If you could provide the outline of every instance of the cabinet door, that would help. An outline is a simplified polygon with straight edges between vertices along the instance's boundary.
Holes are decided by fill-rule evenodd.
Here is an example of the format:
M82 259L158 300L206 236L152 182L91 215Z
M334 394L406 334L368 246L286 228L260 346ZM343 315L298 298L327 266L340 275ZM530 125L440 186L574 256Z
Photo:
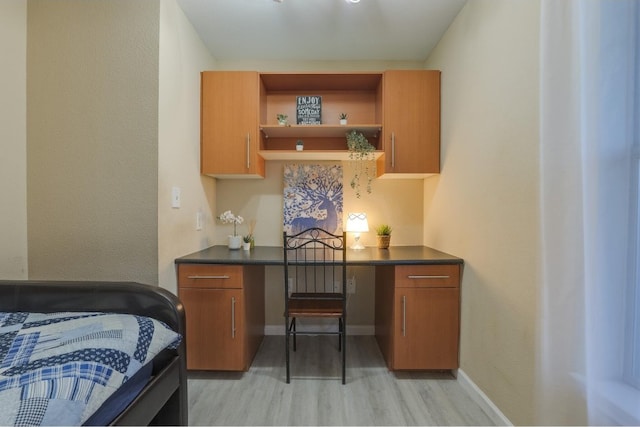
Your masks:
M430 70L393 70L384 72L383 89L384 121L383 126L383 141L385 154L378 163L378 174L395 173L423 174L440 172L440 71Z
M201 173L214 176L237 175L255 175L264 177L264 162L258 154L259 144L259 127L258 120L259 98L259 78L257 72L228 72L208 71L202 73L201 90Z
M459 288L396 288L394 302L394 350L393 369L454 369L458 367L459 313Z
M196 370L244 370L246 362L244 355L244 311L243 290L236 289L180 288L179 296L184 305L187 319L186 325L187 349L187 369Z

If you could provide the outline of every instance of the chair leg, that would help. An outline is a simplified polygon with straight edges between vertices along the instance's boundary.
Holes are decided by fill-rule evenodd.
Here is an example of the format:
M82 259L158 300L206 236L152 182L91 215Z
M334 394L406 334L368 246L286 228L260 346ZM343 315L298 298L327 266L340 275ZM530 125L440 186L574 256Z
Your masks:
M292 320L293 341L293 351L295 352L297 349L297 343L296 339L297 335L295 332L296 332L296 320L295 316Z
M342 385L346 384L346 323L344 319L341 319L342 327L342 335L341 333L342 345L343 349L342 350Z
M290 357L289 350L290 352L289 339L290 332L289 329L289 324L288 326L289 321L287 317L285 317L285 343L286 365L286 383L289 384L290 382Z

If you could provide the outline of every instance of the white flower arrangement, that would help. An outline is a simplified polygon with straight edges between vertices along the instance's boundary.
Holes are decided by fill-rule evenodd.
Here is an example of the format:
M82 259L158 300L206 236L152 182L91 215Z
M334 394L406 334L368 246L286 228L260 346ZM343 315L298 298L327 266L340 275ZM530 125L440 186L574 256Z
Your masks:
M234 228L234 231L233 236L237 236L237 232L236 229L237 225L242 224L244 220L243 217L242 217L238 215L234 215L229 209L218 216L218 218L222 223L229 224L233 224Z

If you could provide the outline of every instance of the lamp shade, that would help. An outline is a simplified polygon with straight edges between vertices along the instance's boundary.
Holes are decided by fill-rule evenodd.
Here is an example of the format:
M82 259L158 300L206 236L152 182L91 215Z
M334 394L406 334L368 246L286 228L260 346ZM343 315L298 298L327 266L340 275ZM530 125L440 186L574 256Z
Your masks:
M345 231L358 233L363 232L368 232L369 228L366 213L349 213L347 219Z

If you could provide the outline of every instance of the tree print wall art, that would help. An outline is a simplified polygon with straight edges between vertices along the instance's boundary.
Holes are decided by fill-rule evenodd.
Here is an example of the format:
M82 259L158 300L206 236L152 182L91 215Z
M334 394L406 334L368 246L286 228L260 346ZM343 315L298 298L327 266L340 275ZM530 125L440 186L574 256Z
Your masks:
M305 229L312 227L318 227L335 234L342 231L343 201L343 177L342 166L338 165L289 164L284 166L284 230L289 234L296 234Z

